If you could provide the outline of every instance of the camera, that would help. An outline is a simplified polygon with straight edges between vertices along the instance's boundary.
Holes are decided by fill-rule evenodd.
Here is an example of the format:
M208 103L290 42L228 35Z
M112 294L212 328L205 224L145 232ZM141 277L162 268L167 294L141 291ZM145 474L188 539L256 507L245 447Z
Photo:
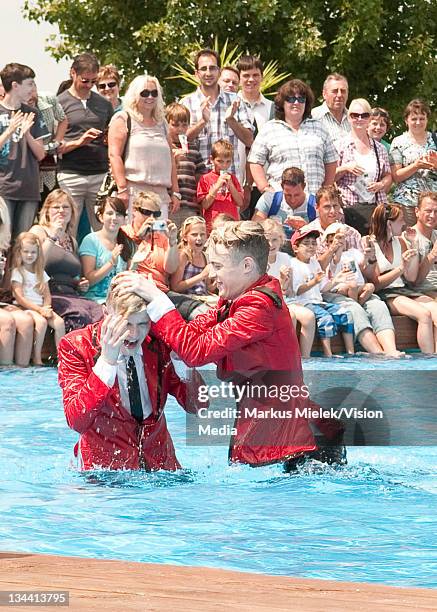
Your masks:
M152 226L152 231L158 232L162 232L167 230L167 225L165 221L155 221Z

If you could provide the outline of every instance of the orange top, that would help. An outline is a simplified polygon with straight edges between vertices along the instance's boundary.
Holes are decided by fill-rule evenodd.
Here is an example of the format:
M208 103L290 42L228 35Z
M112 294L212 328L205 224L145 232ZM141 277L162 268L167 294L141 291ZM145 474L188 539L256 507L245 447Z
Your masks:
M142 239L137 236L132 226L129 223L121 228L123 232L139 246L138 250L145 258L137 262L137 271L142 274L151 275L158 288L164 292L168 292L169 288L168 284L169 276L164 270L165 254L168 247L168 239L162 232L154 232L150 238Z

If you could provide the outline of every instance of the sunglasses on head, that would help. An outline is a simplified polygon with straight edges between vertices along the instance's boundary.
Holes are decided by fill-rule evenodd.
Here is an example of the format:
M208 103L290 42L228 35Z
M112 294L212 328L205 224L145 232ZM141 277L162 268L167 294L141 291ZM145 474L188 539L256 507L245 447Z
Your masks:
M113 82L104 83L100 83L96 86L100 90L105 90L106 88L111 89L112 89L117 86L117 82L113 81Z
M368 112L360 113L350 112L349 114L350 118L355 119L367 119L370 117L370 113Z
M145 89L144 90L140 92L140 96L144 98L148 98L150 96L154 98L157 98L158 96L158 90L156 89L151 90Z
M136 207L136 210L142 214L146 216L152 216L155 218L159 218L161 215L161 211L151 211L147 209L139 207Z
M92 83L93 85L96 84L97 80L98 79L88 79L80 78L81 83L83 84L87 84Z
M306 97L302 95L290 95L292 96L287 96L285 97L285 101L292 104L297 102L298 103L304 104L306 101Z

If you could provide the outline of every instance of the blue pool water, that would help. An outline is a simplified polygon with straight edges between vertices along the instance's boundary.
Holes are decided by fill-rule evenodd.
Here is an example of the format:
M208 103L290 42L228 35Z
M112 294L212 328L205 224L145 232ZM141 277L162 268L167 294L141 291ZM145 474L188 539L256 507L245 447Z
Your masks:
M309 468L294 476L284 475L278 465L254 470L246 466L228 466L226 447L185 447L185 415L173 401L167 405L167 418L184 471L176 474L162 473L104 472L82 475L70 467L73 446L78 436L65 426L55 369L0 370L0 537L2 550L21 551L185 565L206 566L281 575L340 580L376 582L394 585L437 587L436 503L437 495L437 447L349 448L349 466L337 471L327 466ZM437 370L437 361L415 358L406 363L354 359L336 362L335 368L394 369ZM332 369L330 360L309 360L305 368Z

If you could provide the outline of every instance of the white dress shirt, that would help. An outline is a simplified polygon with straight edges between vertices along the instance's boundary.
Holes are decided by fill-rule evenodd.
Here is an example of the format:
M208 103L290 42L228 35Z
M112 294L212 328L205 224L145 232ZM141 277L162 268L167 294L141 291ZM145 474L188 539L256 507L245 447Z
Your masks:
M118 382L121 400L123 406L127 412L131 413L127 382L127 374L126 367L129 356L120 353L117 363L114 365L107 363L101 355L93 368L93 371L103 383L112 388L114 386L116 378ZM142 356L142 349L140 346L139 349L133 356L137 372L140 390L144 420L152 413L152 408Z

